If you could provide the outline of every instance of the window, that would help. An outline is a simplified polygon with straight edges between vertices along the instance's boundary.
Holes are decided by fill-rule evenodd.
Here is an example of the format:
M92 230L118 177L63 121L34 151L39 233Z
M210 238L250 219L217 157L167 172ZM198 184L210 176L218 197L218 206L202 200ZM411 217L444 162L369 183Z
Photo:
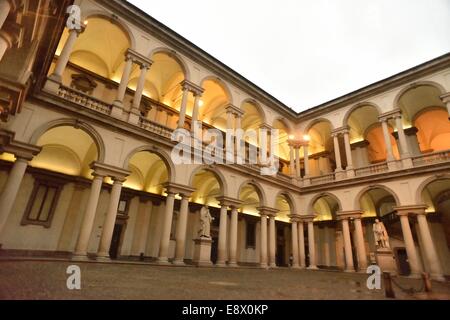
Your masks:
M130 199L122 199L119 201L118 210L118 215L124 215L124 216L128 214L129 200Z
M21 224L24 225L40 225L50 229L52 219L58 200L62 188L62 184L48 181L36 180L33 191L30 198L24 215Z
M249 248L255 248L256 246L256 223L252 221L246 221L246 247Z

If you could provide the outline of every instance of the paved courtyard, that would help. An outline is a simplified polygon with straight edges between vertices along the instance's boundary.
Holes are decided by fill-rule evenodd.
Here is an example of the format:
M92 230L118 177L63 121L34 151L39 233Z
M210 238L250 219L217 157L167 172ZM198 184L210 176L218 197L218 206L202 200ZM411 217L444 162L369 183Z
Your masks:
M157 300L161 299L200 300L295 300L330 299L335 300L362 299L366 300L385 299L384 290L367 290L366 285L367 275L317 271L295 271L281 268L276 270L208 268L180 267L164 267L152 265L99 263L74 263L63 261L47 261L1 260L0 265L0 299L122 299ZM450 299L450 283L441 283L433 282L433 295L409 295L394 287L397 299ZM81 290L68 290L66 285L67 277L66 270L72 263L81 267ZM404 278L395 280L405 288L422 288L421 282Z

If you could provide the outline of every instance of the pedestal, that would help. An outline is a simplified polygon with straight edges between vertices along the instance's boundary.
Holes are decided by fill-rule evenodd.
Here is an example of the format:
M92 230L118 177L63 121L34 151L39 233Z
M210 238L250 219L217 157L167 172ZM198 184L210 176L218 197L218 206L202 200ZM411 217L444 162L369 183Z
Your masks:
M198 266L212 266L211 257L211 253L212 239L208 238L199 238L201 239L196 239L194 240L195 244L194 256L193 263Z
M381 268L382 272L388 272L396 274L397 273L397 269L395 260L392 251L389 249L383 248L381 248L376 250L376 259L377 265Z

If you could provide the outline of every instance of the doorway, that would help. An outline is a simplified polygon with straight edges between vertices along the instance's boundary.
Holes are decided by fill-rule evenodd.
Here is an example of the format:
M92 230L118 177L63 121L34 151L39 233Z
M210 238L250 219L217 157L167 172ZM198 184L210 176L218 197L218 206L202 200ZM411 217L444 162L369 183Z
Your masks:
M396 258L398 271L400 275L405 276L409 276L411 273L410 265L409 265L407 253L405 248L396 248L395 250L395 254Z
M121 242L122 234L123 229L124 225L120 223L116 223L113 232L110 248L109 254L111 259L117 259Z

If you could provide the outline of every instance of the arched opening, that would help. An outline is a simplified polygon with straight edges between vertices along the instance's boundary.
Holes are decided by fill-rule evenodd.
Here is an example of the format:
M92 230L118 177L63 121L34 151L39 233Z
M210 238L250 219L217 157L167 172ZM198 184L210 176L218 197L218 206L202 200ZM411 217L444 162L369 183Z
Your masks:
M70 126L60 126L48 130L38 138L37 145L42 147L42 151L30 162L31 167L43 169L72 176L80 176L85 178L92 179L90 164L98 159L98 150L95 142L90 135L81 129L77 129Z
M428 211L428 219L432 233L435 239L434 243L438 246L439 251L442 252L441 257L448 257L448 249L445 253L442 247L442 243L447 243L447 249L450 248L450 178L445 178L443 179L437 179L426 185L421 194L422 202L428 206L427 213ZM444 262L443 265L447 265Z
M102 16L93 16L87 19L87 26L85 31L79 35L75 43L69 60L69 64L63 75L63 84L108 102L112 102L115 97L115 91L109 89L112 86L116 86L120 82L125 64L125 52L132 46L130 36L126 30L116 21ZM61 38L56 52L56 56L60 55L69 36L69 30L65 29ZM54 64L50 71L53 72Z
M333 139L331 138L332 126L329 121L319 120L317 122L313 123L307 131L310 141L309 146L310 171L311 176L320 176L325 175L334 171L336 167L335 160ZM345 154L342 151L341 154Z
M258 187L251 183L247 183L240 188L239 193L239 200L242 200L241 211L242 213L255 216L259 216L259 212L256 208L263 206L261 192Z
M337 199L333 196L326 194L316 199L313 203L312 206L313 211L317 216L315 220L320 222L321 221L331 221L337 219L337 213L340 209L340 205Z
M417 85L403 92L399 97L396 105L401 109L403 117L403 123L407 137L409 146L413 154L417 154L441 151L450 149L450 124L448 120L448 113L443 101L439 98L443 94L442 89L432 84L425 83Z
M164 187L162 185L170 180L168 167L162 158L158 154L147 151L141 151L134 154L130 159L128 163L128 170L132 172L127 178L124 184L124 187L134 190L141 191L157 195L163 195Z
M225 84L221 80L214 78L206 78L202 83L202 87L204 91L200 105L200 120L204 122L221 130L226 131L226 124L227 119L225 107L231 102L231 99Z
M291 234L290 219L289 215L294 214L293 204L289 196L286 194L280 193L276 198L275 207L278 211L276 219L276 264L279 266L286 266L290 264L291 248Z
M241 108L244 113L242 120L241 126L244 131L249 131L251 130L257 133L260 127L264 122L264 116L259 106L255 102L247 100L247 101L243 103L242 108ZM258 147L258 139L257 135L253 136L250 135L245 137L246 138L246 142L251 144Z
M273 139L273 143L275 147L275 153L274 151L275 156L279 158L279 172L287 175L289 174L290 150L289 144L288 139L289 141L290 130L288 126L282 119L278 119L273 122L273 129L278 130L278 137L270 137ZM270 150L269 146L267 150Z
M387 161L387 151L384 136L383 130L381 124L374 124L366 130L365 136L368 143L368 156L370 164L374 164ZM399 151L396 139L393 135L394 131L393 127L389 123L388 127L390 139L393 151L394 159L400 159Z
M394 207L397 206L397 201L394 195L390 192L384 188L379 187L375 187L364 192L359 199L359 203L360 207L363 212L363 217L384 217L388 215L393 215L395 212Z
M192 187L196 189L191 198L192 202L203 205L206 205L218 208L220 207L217 198L223 196L224 192L223 187L223 183L218 175L213 171L206 169L202 169L195 173L192 179Z

